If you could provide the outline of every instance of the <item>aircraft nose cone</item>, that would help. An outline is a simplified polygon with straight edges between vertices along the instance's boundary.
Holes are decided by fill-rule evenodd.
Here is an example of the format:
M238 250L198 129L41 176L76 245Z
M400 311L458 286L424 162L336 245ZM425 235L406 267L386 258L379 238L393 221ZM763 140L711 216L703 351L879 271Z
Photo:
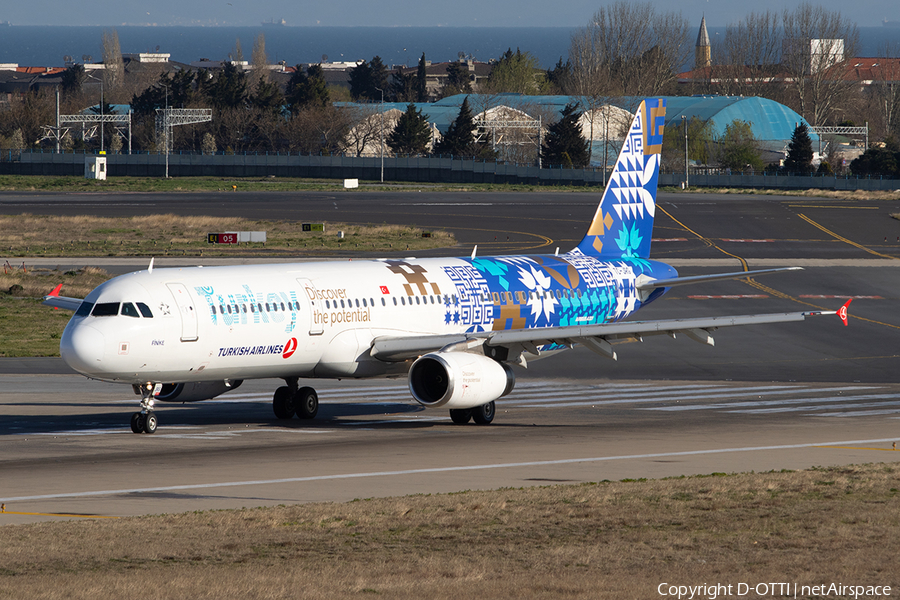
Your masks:
M104 335L96 329L88 325L82 323L66 328L61 339L60 348L61 358L73 369L84 374L88 374L98 371L102 365L104 354Z

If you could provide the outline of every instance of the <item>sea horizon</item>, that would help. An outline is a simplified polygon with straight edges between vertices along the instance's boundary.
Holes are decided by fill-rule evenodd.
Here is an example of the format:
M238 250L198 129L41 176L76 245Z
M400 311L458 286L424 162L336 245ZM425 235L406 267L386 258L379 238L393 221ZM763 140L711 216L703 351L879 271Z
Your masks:
M160 52L169 54L172 61L188 63L202 59L225 60L235 53L238 39L244 58L249 60L256 37L263 33L270 64L284 62L289 65L327 61L369 60L377 54L387 66L416 64L422 54L432 62L457 60L461 56L484 62L498 58L509 49L528 52L536 58L543 69L552 68L560 58L565 62L572 33L579 27L497 27L475 26L458 27L378 26L261 26L249 27L211 25L65 26L0 26L0 63L13 63L22 66L64 66L66 56L77 62L99 61L102 56L102 36L104 32L116 30L122 53ZM860 27L860 57L879 56L879 50L886 41L900 46L900 28L882 27ZM725 27L708 27L712 40L725 33Z

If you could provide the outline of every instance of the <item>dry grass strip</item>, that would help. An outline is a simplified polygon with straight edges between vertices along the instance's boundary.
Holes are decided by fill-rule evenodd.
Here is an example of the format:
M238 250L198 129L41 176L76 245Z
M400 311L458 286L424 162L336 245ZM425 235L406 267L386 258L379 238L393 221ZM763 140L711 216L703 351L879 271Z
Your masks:
M384 252L456 246L455 238L446 231L428 231L431 237L423 237L423 228L389 225L373 225L325 223L325 231L302 232L302 222L255 220L206 216L182 216L171 214L117 217L33 215L0 215L0 253L10 256L230 256L238 255L281 256L304 256L338 251L361 252ZM207 244L207 234L230 231L267 231L267 243L244 243L239 245ZM344 238L337 236L340 231L344 232Z
M194 598L485 598L656 598L659 583L677 584L783 582L900 586L900 468L893 463L787 472L712 476L418 496L133 518L0 527L0 598Z

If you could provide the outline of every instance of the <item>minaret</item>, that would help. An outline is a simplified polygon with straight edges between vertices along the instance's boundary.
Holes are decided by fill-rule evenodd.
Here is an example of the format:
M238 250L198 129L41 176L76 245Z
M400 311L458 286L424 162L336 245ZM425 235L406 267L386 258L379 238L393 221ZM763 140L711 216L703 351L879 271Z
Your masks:
M703 15L695 48L695 68L703 68L711 66L711 50L710 41L706 26L705 17Z

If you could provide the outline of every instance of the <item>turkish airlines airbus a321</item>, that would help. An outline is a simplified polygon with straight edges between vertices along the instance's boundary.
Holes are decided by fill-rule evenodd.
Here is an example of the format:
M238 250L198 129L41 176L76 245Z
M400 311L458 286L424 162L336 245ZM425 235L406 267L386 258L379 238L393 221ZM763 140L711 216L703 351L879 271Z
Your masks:
M711 332L719 327L794 321L835 311L805 312L651 321L624 320L677 285L744 277L787 269L777 269L681 278L671 266L649 259L665 110L664 100L647 100L640 104L609 182L583 241L566 254L480 257L380 260L188 268L151 268L117 277L95 288L84 300L59 296L58 288L45 298L45 304L76 311L61 337L60 352L67 365L90 378L131 385L141 397L140 410L130 418L133 432L153 433L157 427L154 401L202 401L236 388L246 379L271 378L286 382L274 391L273 406L277 418L315 418L319 406L316 391L300 385L300 379L407 376L413 399L428 408L447 408L454 423L489 424L495 416L495 401L513 390L515 378L512 366L581 344L600 355L617 359L611 341L678 332L712 346ZM846 325L846 305L839 311Z

